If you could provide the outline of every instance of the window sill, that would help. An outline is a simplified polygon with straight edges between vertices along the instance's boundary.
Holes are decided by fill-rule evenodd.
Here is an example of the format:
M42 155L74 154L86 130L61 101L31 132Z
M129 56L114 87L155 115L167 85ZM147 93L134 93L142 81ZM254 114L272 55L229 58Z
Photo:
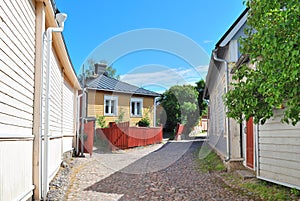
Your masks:
M117 115L115 114L104 114L105 117L117 117Z
M142 115L132 115L129 117L134 118L142 118Z

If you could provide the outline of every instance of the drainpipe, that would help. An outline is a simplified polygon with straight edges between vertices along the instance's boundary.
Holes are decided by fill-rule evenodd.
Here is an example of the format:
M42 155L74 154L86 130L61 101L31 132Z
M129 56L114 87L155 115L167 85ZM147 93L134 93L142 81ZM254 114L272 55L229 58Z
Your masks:
M79 140L80 134L79 136L80 120L80 100L83 95L84 91L83 93L77 96L77 125L76 130L77 128L76 137L76 155L80 154L79 153Z
M58 13L57 15L56 13L56 20L58 23L58 27L49 27L46 32L47 51L46 60L46 89L45 110L45 122L44 143L44 155L43 176L43 199L47 201L47 193L49 188L48 175L48 152L49 146L48 148L50 133L50 98L51 100L50 93L50 89L51 85L50 81L51 75L51 63L50 59L51 59L52 37L52 33L55 32L62 32L64 28L64 21L66 20L67 16L67 15L62 13Z
M86 96L85 79L85 69L83 64L82 82L82 86L83 88L82 93L82 97L81 114L81 130L80 134L81 138L81 148L80 157L84 157L84 120L86 116Z
M81 125L81 152L80 156L83 157L84 157L84 122L86 114L85 115L85 110L86 106L85 108L86 102L86 94L84 89L83 91L82 106L82 110Z
M229 88L229 78L228 65L228 61L224 59L220 58L217 57L217 49L214 49L212 53L213 55L213 59L216 61L221 62L225 64L225 93L227 93ZM226 162L230 160L231 151L230 148L230 132L229 125L230 127L229 116L228 118L226 114L225 122L226 120L226 124L227 140L227 156L225 160ZM227 115L228 110L227 106L226 108L225 106L225 112Z

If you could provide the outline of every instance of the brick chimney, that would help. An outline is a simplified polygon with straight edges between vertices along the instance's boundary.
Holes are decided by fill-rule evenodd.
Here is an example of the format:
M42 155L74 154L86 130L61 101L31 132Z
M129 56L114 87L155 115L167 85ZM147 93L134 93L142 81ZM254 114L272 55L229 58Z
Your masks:
M106 71L107 64L105 63L98 63L94 64L95 69L94 67L94 75L97 76L105 73Z

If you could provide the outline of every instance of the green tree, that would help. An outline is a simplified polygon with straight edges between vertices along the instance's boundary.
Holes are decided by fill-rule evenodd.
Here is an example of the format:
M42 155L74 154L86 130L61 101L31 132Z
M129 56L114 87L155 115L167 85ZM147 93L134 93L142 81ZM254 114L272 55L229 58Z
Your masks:
M196 86L195 89L196 89L198 93L197 102L198 100L199 114L200 116L204 115L204 114L206 111L207 107L207 103L204 99L205 82L204 80L199 80L201 81L196 82Z
M173 131L178 123L185 124L185 133L188 133L191 129L194 126L198 123L199 117L199 110L197 98L198 94L197 90L193 86L189 85L182 85L184 86L175 85L165 92L163 94L159 101L166 112L167 117L166 124L166 130Z
M300 116L300 52L299 48L300 40L300 5L299 0L273 0L271 4L269 0L250 0L246 2L249 8L249 13L247 23L249 27L245 31L246 37L241 40L241 52L250 57L250 65L255 66L251 68L245 65L240 68L234 77L236 82L232 84L233 88L225 97L225 102L229 110L228 115L240 121L243 115L247 120L252 116L254 117L255 123L259 123L263 124L268 119L273 116L273 109L281 106L285 108L282 120L286 122L294 125L299 122Z
M100 60L102 61L96 62L96 61L92 59L88 59L84 65L84 71L86 80L90 80L95 78L94 75L94 65L97 63L102 63L106 64L107 62L104 60ZM117 74L117 70L111 65L112 66L107 66L106 69L107 76L114 78L119 80L120 78L121 77ZM82 83L83 74L81 71L78 77L80 83Z

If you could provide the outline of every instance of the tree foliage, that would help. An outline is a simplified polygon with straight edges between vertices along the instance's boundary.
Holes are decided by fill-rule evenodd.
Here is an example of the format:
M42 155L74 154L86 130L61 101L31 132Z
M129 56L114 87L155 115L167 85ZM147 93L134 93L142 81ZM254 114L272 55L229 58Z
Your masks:
M197 124L199 119L199 110L197 98L198 97L198 93L192 85L185 85L181 86L179 85L175 85L165 92L164 92L162 97L159 101L166 112L167 118L165 127L169 130L173 131L178 123L185 124L186 132L187 134L191 128Z
M90 80L95 78L94 75L94 69L95 69L94 65L99 62L96 62L96 61L92 59L88 59L86 63L84 65L84 72L86 80ZM110 78L120 79L120 77L121 76L117 75L117 70L111 66L107 66L106 68L106 72L107 76L112 77ZM83 72L80 72L78 78L81 84L83 76ZM100 63L108 63L104 60L101 60Z
M225 97L225 102L229 110L228 116L240 120L244 116L247 120L251 117L254 117L255 123L259 123L263 124L268 119L273 116L274 109L281 106L285 108L282 120L286 122L294 125L299 121L300 111L300 52L299 48L300 42L300 4L299 0L272 0L272 3L268 0L249 0L246 5L250 8L247 23L249 27L245 31L246 37L241 40L241 52L249 56L250 60L250 65L243 65L237 72L233 78L237 81L232 84L234 90L230 90Z
M207 103L204 99L205 82L204 80L199 80L201 81L196 82L196 86L195 89L197 90L198 94L197 100L199 109L199 112L200 116L204 115L206 111L207 107Z

